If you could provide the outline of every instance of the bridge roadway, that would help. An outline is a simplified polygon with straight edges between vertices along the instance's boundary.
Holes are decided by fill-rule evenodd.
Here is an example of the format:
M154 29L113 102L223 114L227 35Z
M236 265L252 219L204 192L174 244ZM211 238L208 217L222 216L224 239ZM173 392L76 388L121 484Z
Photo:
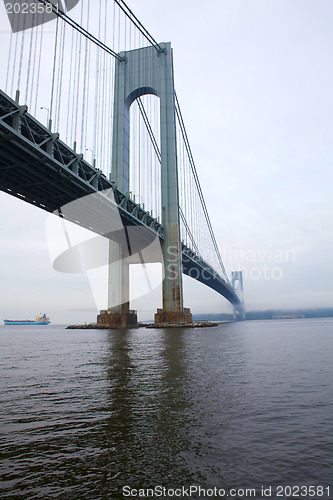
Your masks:
M157 238L162 245L164 234L164 226L141 206L131 199L128 193L122 193L100 170L95 168L85 161L82 154L77 153L60 140L59 134L54 134L28 113L27 106L21 106L0 90L0 189L6 193L77 224L107 238L118 241L126 251L132 263L141 261L135 257L145 248L155 248L150 255L145 252L145 262L153 262L160 261L160 252L156 252L156 246L150 244ZM182 249L182 261L183 273L203 283L218 292L234 305L239 305L240 301L230 282L225 280L206 262L183 244Z

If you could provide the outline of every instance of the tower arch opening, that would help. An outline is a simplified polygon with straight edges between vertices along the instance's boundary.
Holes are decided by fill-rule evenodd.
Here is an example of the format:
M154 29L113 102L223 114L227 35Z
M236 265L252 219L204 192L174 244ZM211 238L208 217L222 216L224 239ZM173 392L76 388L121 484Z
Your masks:
M129 109L129 190L135 202L140 203L143 208L151 213L152 217L161 220L162 205L161 202L161 153L160 100L157 92L150 88L135 89L130 95L127 101L131 103Z

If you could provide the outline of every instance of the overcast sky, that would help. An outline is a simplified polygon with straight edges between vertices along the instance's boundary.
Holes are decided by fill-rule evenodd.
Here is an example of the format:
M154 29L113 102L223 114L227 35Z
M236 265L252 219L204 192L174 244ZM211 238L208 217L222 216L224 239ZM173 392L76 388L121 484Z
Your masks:
M333 305L332 239L333 81L332 55L333 43L333 2L329 0L171 0L127 0L130 7L158 41L171 41L174 50L175 84L194 158L214 230L228 273L237 268L244 271L245 301L247 309L328 307ZM49 215L0 191L1 228L0 243L0 278L1 282L0 319L15 316L32 316L39 312L47 312L55 322L81 322L94 320L96 307L86 274L59 274L52 267L47 247L45 222ZM184 283L185 305L197 313L230 311L230 306L221 296L186 277ZM160 305L160 289L153 294L134 301L142 319L149 319ZM9 38L9 23L2 3L0 9L1 44L5 45ZM8 55L3 50L0 56L2 67L6 67Z

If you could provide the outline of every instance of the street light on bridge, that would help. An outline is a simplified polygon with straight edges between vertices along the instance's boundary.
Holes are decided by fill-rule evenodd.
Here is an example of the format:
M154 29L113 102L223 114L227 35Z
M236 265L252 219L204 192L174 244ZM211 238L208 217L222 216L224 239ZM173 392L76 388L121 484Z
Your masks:
M51 131L51 128L52 122L50 118L50 109L47 107L42 106L40 109L43 109L47 111L47 126L50 131Z

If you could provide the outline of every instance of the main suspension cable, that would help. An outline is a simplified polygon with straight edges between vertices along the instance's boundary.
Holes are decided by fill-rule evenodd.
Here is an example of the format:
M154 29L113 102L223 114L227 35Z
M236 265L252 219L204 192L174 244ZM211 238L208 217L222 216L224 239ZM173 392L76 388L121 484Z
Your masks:
M136 27L156 50L157 50L159 54L165 53L165 49L162 48L158 43L150 34L147 29L146 29L124 1L125 0L114 0L114 1L131 21Z
M192 172L202 206L205 216L208 227L215 251L217 255L220 265L227 279L228 279L226 271L219 250L212 227L206 205L203 195L198 177L193 158L188 139L184 123L182 116L178 99L176 93L175 94L176 112L185 144L189 159Z
M160 163L161 163L161 153L156 139L153 131L148 117L142 102L140 96L137 100L138 106L144 122L148 133L155 151L157 157Z
M63 11L58 6L53 4L50 0L37 0L45 5L45 6L50 5L52 6L52 10L54 14L72 27L99 47L120 61L124 62L126 60L115 52L93 35L85 29L78 23L71 18Z

